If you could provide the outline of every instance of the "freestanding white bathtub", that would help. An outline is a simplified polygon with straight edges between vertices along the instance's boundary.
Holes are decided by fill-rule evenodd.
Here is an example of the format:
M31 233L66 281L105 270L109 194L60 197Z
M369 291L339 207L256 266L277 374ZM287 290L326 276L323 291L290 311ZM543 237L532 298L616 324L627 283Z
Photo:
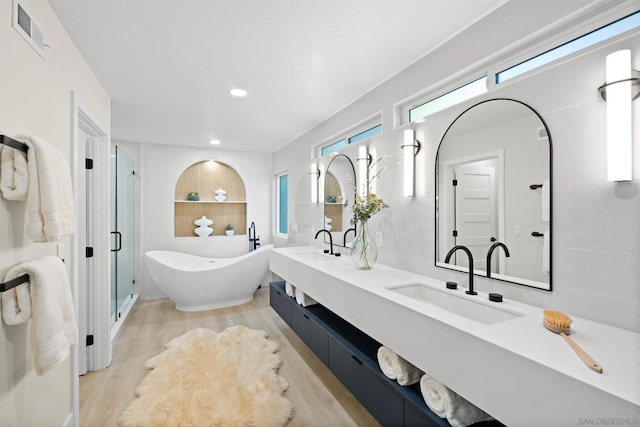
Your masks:
M260 284L268 269L268 254L273 245L266 245L256 250L240 256L231 258L208 258L170 251L150 251L145 253L146 265L151 276L165 294L175 303L176 309L183 311L198 311L222 308L238 305L252 300L253 294Z

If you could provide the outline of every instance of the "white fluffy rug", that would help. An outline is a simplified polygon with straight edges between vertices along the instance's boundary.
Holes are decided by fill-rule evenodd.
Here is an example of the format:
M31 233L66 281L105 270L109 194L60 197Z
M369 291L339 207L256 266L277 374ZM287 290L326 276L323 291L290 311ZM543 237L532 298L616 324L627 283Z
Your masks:
M287 381L276 373L282 362L278 355L274 354L279 348L277 343L267 339L264 331L255 330L242 326L233 326L220 333L204 328L195 329L168 342L165 351L147 361L144 368L153 369L142 381L136 391L138 398L131 402L118 421L120 427L143 426L285 426L293 415L293 404L281 395L288 387Z

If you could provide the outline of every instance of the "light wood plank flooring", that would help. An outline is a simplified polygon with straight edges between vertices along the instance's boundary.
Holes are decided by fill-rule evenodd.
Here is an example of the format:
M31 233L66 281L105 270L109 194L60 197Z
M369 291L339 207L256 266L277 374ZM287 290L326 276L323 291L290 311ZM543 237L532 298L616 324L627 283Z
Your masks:
M164 350L164 345L172 339L194 328L207 327L219 332L230 326L241 325L266 331L271 339L281 344L279 354L284 363L278 372L289 381L290 387L284 394L294 404L295 416L287 426L379 426L376 421L269 306L269 288L264 286L257 290L253 300L240 306L223 309L191 313L177 311L169 299L142 301L135 306L127 319L119 339L114 348L114 357L110 367L101 371L91 372L80 378L80 423L82 427L113 426L130 401L135 398L135 389L148 372L143 367L144 361Z

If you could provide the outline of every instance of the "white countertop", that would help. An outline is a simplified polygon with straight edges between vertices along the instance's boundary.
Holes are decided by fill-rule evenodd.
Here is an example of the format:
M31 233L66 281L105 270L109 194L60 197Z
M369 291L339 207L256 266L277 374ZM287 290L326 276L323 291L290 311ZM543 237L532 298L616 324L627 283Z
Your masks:
M317 248L309 247L291 247L274 249L271 261L273 271L288 281L287 275L293 275L300 282L307 282L301 277L321 277L325 280L337 279L339 286L350 285L355 288L393 303L398 306L380 305L392 309L410 310L431 321L436 321L488 343L580 382L594 389L630 403L631 414L614 414L618 416L640 416L640 334L595 322L565 313L573 319L570 336L598 363L603 367L603 373L599 374L589 369L560 336L546 329L542 324L543 308L529 305L506 299L499 303L488 301L488 294L481 292L474 296L464 294L466 278L459 284L464 288L451 291L447 290L443 281L379 264L369 271L356 270L349 257L330 257ZM522 313L521 317L488 325L424 303L393 291L386 288L415 282L420 283L480 303ZM291 282L331 310L333 305L340 306L339 295L331 296L316 284ZM319 276L302 274L303 269L323 274ZM353 310L361 311L367 308L353 303ZM588 415L575 413L576 426L580 417ZM348 311L343 308L337 315L349 315ZM355 326L364 327L361 320ZM446 376L447 370L443 368L442 376ZM367 316L359 317L355 314L354 318L363 319ZM380 336L388 336L381 330ZM470 388L468 396L474 394ZM613 414L602 414L603 418ZM301 274L294 274L300 268ZM520 372L525 379L527 374ZM452 336L450 331L446 336Z

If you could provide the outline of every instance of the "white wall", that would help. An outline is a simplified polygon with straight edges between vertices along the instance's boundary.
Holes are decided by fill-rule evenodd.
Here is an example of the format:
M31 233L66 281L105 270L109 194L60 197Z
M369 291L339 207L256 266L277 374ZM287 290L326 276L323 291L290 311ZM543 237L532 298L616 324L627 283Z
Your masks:
M248 235L203 237L174 237L174 198L176 182L184 170L193 164L201 161L211 159L227 164L239 174L245 185L247 205L247 225L254 221L262 246L271 243L272 221L272 155L268 153L232 151L218 149L177 147L155 144L142 144L142 163L140 171L143 220L141 224L142 252L153 250L169 250L209 257L227 257L236 256L247 252L249 248ZM160 298L165 296L150 276L143 264L141 294L142 299Z
M110 124L110 99L91 70L73 44L46 1L28 0L22 2L46 34L46 43L52 47L46 49L46 61L42 60L11 26L12 0L0 0L0 50L2 57L0 68L0 133L10 136L19 133L28 133L42 138L58 148L71 160L71 91L75 92L82 105L101 123ZM63 426L72 411L71 384L73 380L69 359L40 378L34 373L30 343L30 322L20 326L8 326L3 323L0 338L0 424L15 426ZM0 270L1 278L11 266L23 261L56 253L56 243L32 244L25 236L26 215L24 203L8 201L0 197ZM60 241L64 245L69 266L69 237Z
M445 280L455 280L466 286L466 275L434 267L434 165L438 144L447 127L462 111L481 100L499 97L513 98L526 103L540 113L550 129L553 145L553 291L549 292L487 279L477 278L476 285L480 291L502 293L505 297L640 332L640 162L640 104L636 101L634 107L635 139L634 174L636 182L612 184L606 181L605 105L596 90L605 80L605 55L620 48L631 48L636 57L636 68L640 68L640 35L603 46L510 82L497 90L429 117L427 121L415 126L417 139L424 144L416 159L416 198L402 198L402 173L399 162L404 127L394 129L393 104L433 85L469 65L482 60L509 42L493 39L494 28L507 22L499 12L377 87L274 155L274 170L289 169L292 176L301 176L309 168L311 145L379 110L383 115L383 134L366 142L388 166L378 183L378 194L392 206L371 219L370 230L383 232L383 246L379 252L378 262ZM355 161L358 147L349 147L344 152ZM478 75L461 76L459 84L469 81ZM487 69L497 64L487 64Z

